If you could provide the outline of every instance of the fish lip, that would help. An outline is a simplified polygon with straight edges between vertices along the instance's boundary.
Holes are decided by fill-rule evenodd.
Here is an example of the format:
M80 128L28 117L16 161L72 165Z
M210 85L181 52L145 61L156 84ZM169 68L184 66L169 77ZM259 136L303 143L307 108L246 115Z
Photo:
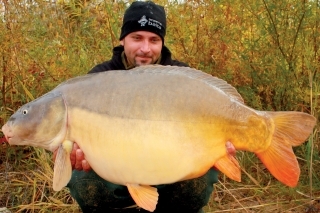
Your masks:
M12 133L12 132L7 124L2 127L2 131L6 140L9 144L11 144L10 142L14 136Z
M11 136L5 135L5 138L8 143L11 144L10 142L13 136Z

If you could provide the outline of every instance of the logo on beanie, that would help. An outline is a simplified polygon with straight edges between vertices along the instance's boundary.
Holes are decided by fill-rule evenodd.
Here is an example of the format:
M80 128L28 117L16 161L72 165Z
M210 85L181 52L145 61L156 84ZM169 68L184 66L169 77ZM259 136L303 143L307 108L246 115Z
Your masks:
M146 18L145 14L144 16L142 16L140 20L137 22L141 24L141 26L145 26L145 25L148 21Z
M150 18L148 20L144 14L139 21L137 22L141 24L141 27L144 27L147 23L149 26L153 26L161 30L162 25L163 24L158 21Z

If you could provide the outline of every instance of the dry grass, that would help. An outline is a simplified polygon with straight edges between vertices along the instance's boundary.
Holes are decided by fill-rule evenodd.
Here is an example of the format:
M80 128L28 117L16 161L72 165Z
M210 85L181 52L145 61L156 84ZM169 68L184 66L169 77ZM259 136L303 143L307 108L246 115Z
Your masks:
M62 191L56 192L52 190L52 179L53 175L52 166L51 155L42 149L24 148L10 147L6 144L2 144L1 148L0 167L0 180L3 184L0 185L0 207L5 206L13 212L79 212L79 208L78 206L70 195L67 189L63 189ZM14 160L14 157L4 153L10 148L10 152L19 150L21 156L21 149L23 149L22 153L25 152L25 157L19 161Z
M267 212L279 213L286 212L308 212L310 213L312 208L316 212L320 212L320 194L319 192L312 198L296 189L290 189L281 185L275 181L269 185L262 188L255 185L247 185L236 183L225 183L227 184L220 183L215 185L216 189L206 209L207 213L230 212L244 212L248 213Z

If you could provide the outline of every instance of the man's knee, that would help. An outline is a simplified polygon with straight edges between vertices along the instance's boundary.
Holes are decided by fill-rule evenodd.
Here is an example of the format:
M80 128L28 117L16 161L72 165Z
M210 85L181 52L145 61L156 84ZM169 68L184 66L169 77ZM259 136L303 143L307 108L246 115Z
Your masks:
M85 212L99 212L93 209L103 209L108 208L112 209L121 208L129 206L134 205L134 202L131 197L127 189L127 187L119 185L114 184L107 181L98 176L94 171L87 172L74 170L70 181L67 186L69 189L72 196L77 202L83 211L86 210Z

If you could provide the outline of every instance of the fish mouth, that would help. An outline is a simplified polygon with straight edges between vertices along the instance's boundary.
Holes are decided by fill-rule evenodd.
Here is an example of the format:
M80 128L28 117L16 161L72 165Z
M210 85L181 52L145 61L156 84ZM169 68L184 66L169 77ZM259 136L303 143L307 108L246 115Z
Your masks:
M9 137L5 136L6 141L10 144L11 137Z
M3 129L1 129L7 142L10 144L10 142L13 137L13 135L11 131L10 130L10 129L6 123L2 128Z
M13 136L9 135L4 135L5 140L10 144L12 144L10 142Z
M11 145L16 145L15 141L14 143L16 137L14 137L14 135L9 134L5 134L4 137L7 142Z

